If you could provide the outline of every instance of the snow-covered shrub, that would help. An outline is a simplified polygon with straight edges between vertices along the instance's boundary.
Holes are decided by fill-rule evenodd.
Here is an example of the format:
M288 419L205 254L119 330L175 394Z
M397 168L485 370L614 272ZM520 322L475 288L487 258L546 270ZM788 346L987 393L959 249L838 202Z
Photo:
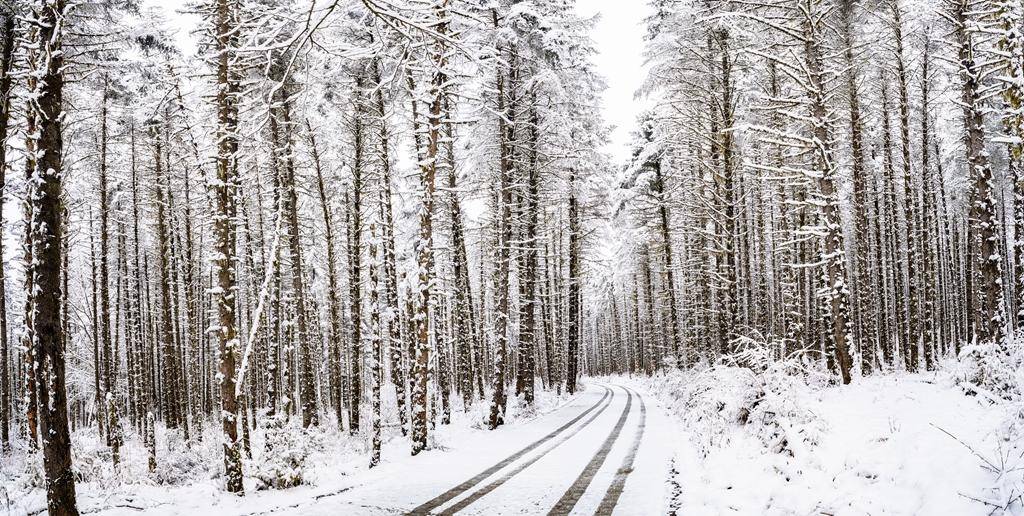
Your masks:
M13 479L7 486L9 493L26 493L36 489L46 488L45 473L41 456L41 451L27 452L23 449L18 451L18 461L14 461L10 464L5 464L3 468L3 476ZM13 453L10 457L14 457Z
M1008 336L1003 342L981 344L975 343L963 348L952 368L953 377L966 394L980 398L1004 411L1004 423L997 433L994 446L978 449L951 434L950 436L969 449L978 460L978 466L989 473L992 479L991 485L982 492L966 493L962 495L985 505L991 509L991 514L1024 514L1024 431L1024 332L1019 331Z
M257 490L274 489L284 489L299 486L305 482L304 471L306 460L309 455L309 440L304 438L308 435L302 430L288 423L284 417L279 416L272 418L268 418L264 424L265 448L260 454L260 460L254 461L254 470L253 475L257 480Z
M73 465L77 482L87 482L108 480L114 476L111 451L105 444L104 439L94 433L86 438L77 440L76 444L79 444L79 448L75 450Z
M773 358L769 346L764 343L745 340L739 342L740 350L713 367L689 372L673 372L664 384L670 398L677 400L670 408L682 418L699 453L705 456L714 449L728 444L734 429L740 429L755 436L769 451L791 455L800 454L807 446L817 444L825 429L823 421L799 403L800 395L809 391L807 380L815 374L805 369L797 357L780 361Z
M194 482L197 476L212 478L220 474L223 468L221 459L222 455L219 441L207 439L186 441L182 432L178 430L169 429L164 432L163 447L158 448L157 455L157 468L152 478L157 484L168 485L182 485ZM161 440L158 436L156 444L161 445Z
M1018 333L1007 337L1004 342L998 343L972 344L963 348L959 356L957 379L968 394L983 396L993 402L1001 400L1020 400L1024 391L1024 336Z

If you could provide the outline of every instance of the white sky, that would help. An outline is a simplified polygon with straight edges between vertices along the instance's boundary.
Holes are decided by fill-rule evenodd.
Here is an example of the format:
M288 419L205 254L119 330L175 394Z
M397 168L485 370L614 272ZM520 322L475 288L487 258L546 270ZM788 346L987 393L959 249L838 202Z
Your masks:
M595 58L595 64L599 73L605 77L608 87L603 96L603 110L606 122L615 127L606 150L622 165L629 157L630 153L628 147L630 133L634 126L635 118L648 102L634 100L634 94L640 87L646 75L643 65L644 35L643 21L649 9L646 0L577 0L577 10L584 16L601 15L592 35L599 54Z

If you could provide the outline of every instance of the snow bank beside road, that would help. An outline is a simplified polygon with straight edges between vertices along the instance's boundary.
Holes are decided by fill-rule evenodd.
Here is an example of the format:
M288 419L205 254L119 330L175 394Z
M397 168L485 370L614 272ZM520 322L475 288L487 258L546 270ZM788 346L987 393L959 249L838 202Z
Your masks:
M991 503L1005 505L1014 487L1024 485L1024 471L1010 471L1002 479L985 464L1018 461L1021 453L1004 437L1007 408L964 394L948 375L881 375L858 379L853 385L837 387L811 385L791 376L784 390L776 389L778 380L740 367L720 367L697 372L675 372L650 379L634 379L636 385L654 394L679 423L675 454L675 468L681 493L675 503L686 515L748 514L752 515L815 514L850 515L986 515L994 512ZM1015 514L1023 510L1019 504L1006 511Z

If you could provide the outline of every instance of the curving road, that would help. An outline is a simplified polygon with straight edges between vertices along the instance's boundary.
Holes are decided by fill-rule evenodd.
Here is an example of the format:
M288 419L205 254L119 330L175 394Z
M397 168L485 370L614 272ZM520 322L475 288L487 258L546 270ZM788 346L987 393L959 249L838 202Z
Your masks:
M298 508L304 514L334 514L481 515L528 514L646 515L663 513L668 456L664 432L659 431L661 413L649 410L644 396L626 386L593 384L562 408L535 420L485 433L477 433L447 450L434 450L407 464L393 464L393 469L377 468L376 475L361 484Z

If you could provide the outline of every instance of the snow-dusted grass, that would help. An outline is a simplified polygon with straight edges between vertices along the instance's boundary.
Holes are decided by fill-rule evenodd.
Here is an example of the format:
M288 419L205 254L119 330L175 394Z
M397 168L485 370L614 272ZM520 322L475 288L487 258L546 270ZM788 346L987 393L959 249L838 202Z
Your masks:
M722 366L701 371L675 372L650 379L638 378L631 382L654 395L677 422L674 456L678 499L670 502L688 515L747 514L751 515L816 514L847 515L949 515L1024 514L1021 503L1009 504L1024 485L1024 465L1011 422L1017 412L1013 403L994 404L986 398L966 395L952 367L940 373L878 375L857 379L849 386L824 386L811 375L784 375L777 371L755 372L748 368Z
M147 453L139 436L130 433L122 450L122 463L116 470L112 465L109 451L92 427L73 432L73 465L78 476L77 488L80 511L94 514L215 514L219 516L268 512L280 508L297 507L345 490L359 483L368 468L368 438L363 434L353 436L329 423L317 428L301 429L296 417L273 438L274 451L266 451L266 428L257 427L251 434L252 459L243 456L246 496L238 497L225 493L222 484L223 458L217 424L206 422L202 439L185 443L178 432L168 432L161 424L157 425L157 471L151 474L147 468ZM40 453L29 454L24 441L17 441L10 453L0 454L0 514L45 514L45 494ZM431 430L429 448L439 450L455 447L464 439L487 432L483 423L488 411L488 401L479 401L466 412L454 398L450 425L438 425ZM528 408L516 397L510 397L507 415L508 426L516 425L555 410L569 400L568 395L538 390L535 405ZM409 441L400 435L392 399L385 403L385 427L381 469L409 459ZM268 480L280 474L302 481L297 487L278 489L268 486Z

